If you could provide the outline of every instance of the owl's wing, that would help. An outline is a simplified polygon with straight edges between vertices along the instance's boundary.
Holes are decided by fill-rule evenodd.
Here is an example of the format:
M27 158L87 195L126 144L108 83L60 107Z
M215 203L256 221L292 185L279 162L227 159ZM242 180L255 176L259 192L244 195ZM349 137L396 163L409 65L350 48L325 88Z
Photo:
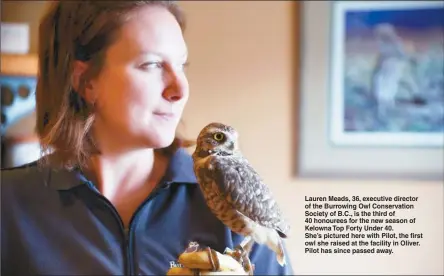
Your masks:
M230 158L223 157L219 158L214 158L211 163L213 167L213 173L214 179L219 189L219 194L225 198L234 208L247 217L260 224L267 227L273 228L279 231L282 237L286 237L288 227L282 217L282 215L277 203L273 197L269 189L258 174L245 158Z

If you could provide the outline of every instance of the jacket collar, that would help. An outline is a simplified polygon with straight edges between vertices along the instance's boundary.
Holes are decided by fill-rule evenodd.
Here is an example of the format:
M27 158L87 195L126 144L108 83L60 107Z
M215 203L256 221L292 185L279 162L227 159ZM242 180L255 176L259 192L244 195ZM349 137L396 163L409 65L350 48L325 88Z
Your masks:
M170 163L165 174L164 181L171 183L181 183L196 184L197 180L193 168L194 164L191 155L183 148L179 148L173 155L170 160Z
M172 156L165 175L159 184L171 184L175 183L192 184L198 183L193 170L193 161L191 155L184 149L180 147ZM66 190L85 184L92 185L92 184L79 169L67 170L62 170L48 169L48 173L46 179L46 186L61 190Z

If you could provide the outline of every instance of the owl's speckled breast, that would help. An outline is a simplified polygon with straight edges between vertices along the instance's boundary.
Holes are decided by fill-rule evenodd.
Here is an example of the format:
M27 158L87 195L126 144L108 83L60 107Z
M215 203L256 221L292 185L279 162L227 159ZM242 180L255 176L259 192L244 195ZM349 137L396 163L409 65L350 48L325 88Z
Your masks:
M205 200L209 208L217 218L229 227L232 231L242 235L246 235L252 231L248 226L249 219L233 208L224 198L224 197L217 193L218 189L217 185L214 182L211 177L211 170L208 169L210 158L206 157L197 162L196 163L194 168L197 179Z

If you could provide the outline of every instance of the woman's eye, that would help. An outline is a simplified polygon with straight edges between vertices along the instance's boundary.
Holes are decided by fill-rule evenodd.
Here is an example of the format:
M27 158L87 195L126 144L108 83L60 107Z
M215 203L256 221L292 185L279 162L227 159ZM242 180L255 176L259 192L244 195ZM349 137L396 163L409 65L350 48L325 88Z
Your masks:
M166 64L163 64L165 63L158 61L160 62L147 62L140 65L140 69L141 68L145 70L160 69L161 69L165 68ZM186 71L185 70L189 63L187 61L186 63L175 65L173 64L168 67L172 67L171 68L175 67L176 69L173 70L184 71Z
M144 63L140 66L144 69L154 69L161 68L163 67L162 62L148 62Z

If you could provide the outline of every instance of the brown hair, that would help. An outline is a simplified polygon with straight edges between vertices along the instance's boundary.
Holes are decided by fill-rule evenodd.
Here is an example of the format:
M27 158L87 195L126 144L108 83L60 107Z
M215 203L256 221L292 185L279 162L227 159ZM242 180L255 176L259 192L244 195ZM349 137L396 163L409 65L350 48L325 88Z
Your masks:
M98 152L94 144L90 129L94 119L94 114L91 108L81 96L82 85L100 72L104 61L104 54L109 46L114 42L118 30L130 17L132 11L146 5L155 5L164 7L173 14L184 32L185 28L185 19L176 1L58 1L50 4L49 8L40 21L39 32L39 47L38 51L39 63L36 92L36 110L37 114L36 131L40 139L44 156L40 160L47 164L68 168L86 165L89 156ZM87 61L90 65L81 79L79 91L74 91L71 81L73 64L76 60ZM177 134L173 143L162 151L168 153L172 153L180 147L188 147L195 143L182 138Z

